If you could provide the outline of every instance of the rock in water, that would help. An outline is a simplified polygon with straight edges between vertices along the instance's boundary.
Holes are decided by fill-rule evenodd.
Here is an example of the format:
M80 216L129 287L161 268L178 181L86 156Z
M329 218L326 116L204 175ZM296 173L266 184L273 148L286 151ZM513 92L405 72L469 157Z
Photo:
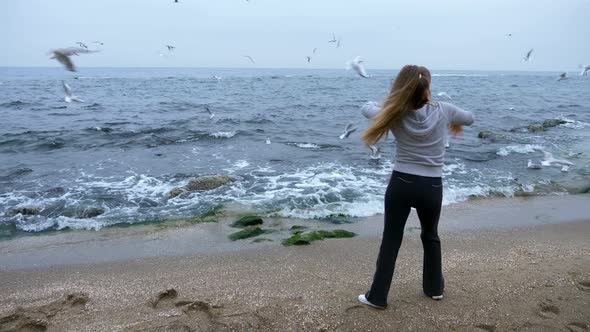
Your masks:
M237 228L243 227L259 225L263 223L263 219L258 216L244 216L232 224L231 227L239 227Z
M493 137L494 135L491 131L487 130L482 130L484 131L480 131L478 135L478 138L484 139Z
M213 175L215 176L204 176L196 178L191 179L185 188L190 191L198 191L209 190L217 188L225 184L235 181L235 179L229 176Z
M545 128L555 127L556 126L567 123L567 121L559 119L547 119L543 122L542 126Z
M174 187L176 188L171 189L168 195L169 198L173 198L180 195L181 194L185 192L185 189L178 187Z
M12 216L19 214L24 215L38 215L40 212L42 208L41 207L37 207L31 206L33 207L20 207L9 210L8 214Z
M527 128L529 132L542 132L546 129L545 128L543 125L538 125L534 124L533 125L529 125Z
M255 226L250 226L240 231L233 233L229 235L229 239L233 241L244 239L252 237L255 237L265 233L266 232L259 227Z

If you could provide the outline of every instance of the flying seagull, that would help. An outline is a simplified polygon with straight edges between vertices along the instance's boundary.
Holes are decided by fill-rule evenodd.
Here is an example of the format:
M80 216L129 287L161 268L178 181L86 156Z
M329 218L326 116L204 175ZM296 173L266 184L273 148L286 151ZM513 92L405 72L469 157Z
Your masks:
M376 160L380 159L381 157L381 155L380 148L373 145L370 145L369 148L370 148L372 153L371 154L371 159Z
M580 65L580 68L582 68L582 72L579 74L582 76L588 76L588 72L590 71L590 65Z
M363 64L364 62L359 55L356 58L351 61L347 62L347 69L353 69L356 73L362 77L366 78L370 77L367 74Z
M530 169L540 169L543 167L541 166L543 165L534 163L529 159L527 163L527 168Z
M569 166L573 166L574 164L564 159L556 159L550 152L542 151L544 155L544 160L540 163L544 166L552 166L552 164L563 165Z
M165 46L170 52L174 50L176 47L171 45L165 45Z
M88 49L87 45L85 43L81 42L76 42L76 44L85 49Z
M249 59L252 64L255 64L255 62L251 56L247 55L243 55L243 57L245 57Z
M344 133L338 137L341 139L341 140L348 137L351 133L357 130L357 128L355 127L353 127L353 123L348 123L350 124L347 124L344 130Z
M307 63L310 63L311 59L311 57L309 56L305 57L307 58Z
M315 54L318 49L319 48L314 48L312 52L312 54Z
M64 97L65 102L70 103L73 101L78 102L85 102L77 97L78 96L73 95L71 88L68 84L63 81L62 80L62 84L65 94L65 99Z
M336 48L340 48L341 44L341 37L339 37L336 43Z
M530 58L533 51L533 49L530 49L527 53L525 57L523 58L523 62L527 62L530 61Z
M205 106L206 111L209 113L209 118L212 119L213 119L213 118L215 115L210 109L208 106Z
M564 80L568 78L567 75L567 73L565 72L559 75L561 76L559 77L558 81Z
M98 50L90 50L82 48L64 48L60 49L55 49L50 51L49 54L52 54L51 59L55 59L66 67L67 70L74 72L76 71L74 63L71 61L70 56L75 55L92 53L99 52Z
M450 100L452 100L451 96L445 92L440 92L436 95L439 96L443 96L449 99Z
M333 32L333 36L332 39L327 42L329 43L336 43L337 41L335 34Z

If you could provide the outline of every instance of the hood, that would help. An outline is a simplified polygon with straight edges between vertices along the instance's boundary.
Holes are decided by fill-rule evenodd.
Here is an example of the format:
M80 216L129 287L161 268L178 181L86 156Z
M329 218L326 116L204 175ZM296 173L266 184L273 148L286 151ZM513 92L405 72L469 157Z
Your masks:
M422 137L427 136L433 132L437 127L441 113L439 109L438 103L428 103L421 108L411 113L402 120L402 124L403 128L408 135L416 137Z

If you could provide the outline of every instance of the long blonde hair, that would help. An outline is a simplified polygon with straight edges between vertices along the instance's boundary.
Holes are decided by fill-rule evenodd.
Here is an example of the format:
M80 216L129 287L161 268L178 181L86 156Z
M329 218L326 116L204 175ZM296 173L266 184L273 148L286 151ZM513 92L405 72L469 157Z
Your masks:
M390 92L379 113L375 116L374 120L367 130L363 133L362 138L367 145L373 145L383 137L391 127L397 124L407 115L411 112L420 108L428 102L428 96L426 92L429 91L431 76L429 70L425 67L413 65L406 65L401 69L394 82Z

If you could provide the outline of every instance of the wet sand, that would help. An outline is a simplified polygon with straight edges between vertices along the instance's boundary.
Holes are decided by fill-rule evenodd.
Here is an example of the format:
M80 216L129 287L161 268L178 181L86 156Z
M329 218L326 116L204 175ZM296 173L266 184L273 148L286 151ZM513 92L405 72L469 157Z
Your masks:
M269 244L253 244L249 241L233 242L226 239L227 223L194 225L188 228L158 229L150 226L97 232L76 232L23 238L0 242L0 332L20 327L33 331L392 331L408 330L425 331L443 330L456 331L583 331L590 328L590 219L588 214L588 195L476 201L445 208L441 229L446 287L444 301L435 302L421 293L422 250L415 216L408 223L386 311L378 311L359 305L355 297L366 290L370 283L380 240L381 217L369 218L350 225L318 225L322 228L345 228L359 233L356 238L323 240L304 247L284 247L277 243L282 233L273 234L278 240ZM274 220L276 228L287 228L294 220Z

